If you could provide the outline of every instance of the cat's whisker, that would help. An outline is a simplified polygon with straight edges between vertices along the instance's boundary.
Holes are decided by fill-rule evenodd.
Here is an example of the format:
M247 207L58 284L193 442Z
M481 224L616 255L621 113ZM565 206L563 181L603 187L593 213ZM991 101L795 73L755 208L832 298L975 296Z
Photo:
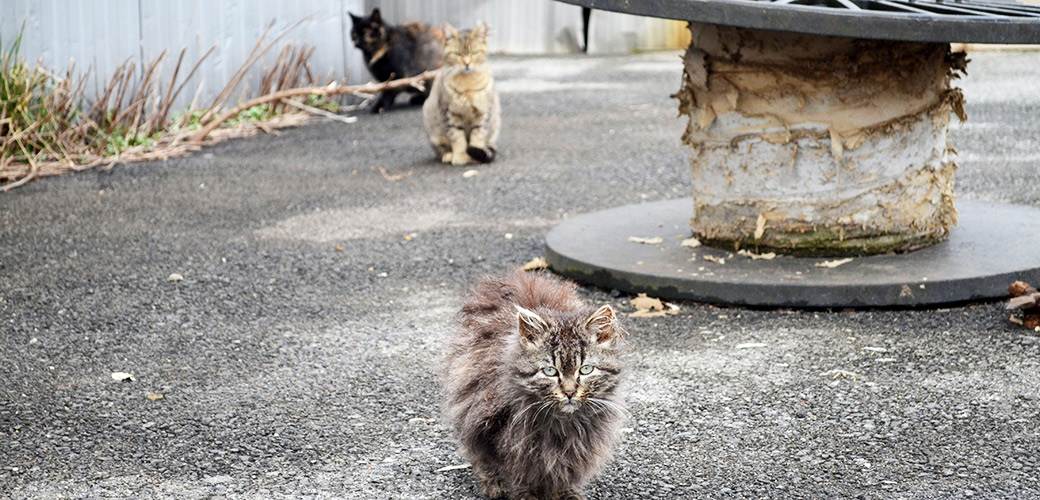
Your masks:
M521 411L514 415L510 422L510 425L514 424L529 410L536 405L540 404L542 401L536 401L531 403L524 407Z
M552 400L546 400L535 414L534 420L537 421L539 416L543 410L551 410L556 403L556 401Z
M616 402L600 398L588 398L589 401L592 401L600 405L604 408L607 408L626 417L632 417L631 412L626 408L616 403Z
M598 401L594 399L587 399L586 402L598 413L608 412L611 411Z

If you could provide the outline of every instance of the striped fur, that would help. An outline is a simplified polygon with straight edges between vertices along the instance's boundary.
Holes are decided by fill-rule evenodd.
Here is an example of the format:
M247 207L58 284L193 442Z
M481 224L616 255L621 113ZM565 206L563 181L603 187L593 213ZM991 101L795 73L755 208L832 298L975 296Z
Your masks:
M518 273L500 278L487 278L479 282L461 312L462 328L450 345L445 373L445 414L461 444L461 451L472 464L486 496L516 498L582 498L582 488L608 461L625 412L618 388L622 370L620 355L623 333L610 306L595 309L585 306L576 295L574 285L545 274Z

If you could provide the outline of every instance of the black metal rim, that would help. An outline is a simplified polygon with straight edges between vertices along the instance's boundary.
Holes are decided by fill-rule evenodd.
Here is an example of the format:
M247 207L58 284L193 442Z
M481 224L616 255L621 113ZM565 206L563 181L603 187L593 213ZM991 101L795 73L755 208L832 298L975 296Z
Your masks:
M568 3L603 10L653 17L684 20L757 29L894 41L998 43L1009 44L1040 43L1040 6L987 0L689 0L559 0Z

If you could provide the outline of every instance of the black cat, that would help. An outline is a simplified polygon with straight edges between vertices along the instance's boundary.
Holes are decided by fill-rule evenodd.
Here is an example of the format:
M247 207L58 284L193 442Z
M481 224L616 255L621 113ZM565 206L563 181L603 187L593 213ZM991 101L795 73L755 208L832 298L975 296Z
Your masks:
M375 79L383 81L414 76L442 66L444 38L442 30L420 23L410 23L397 26L384 23L379 9L375 8L368 17L360 17L350 13L353 24L351 36L355 46L361 50L369 70ZM376 113L391 109L396 95L403 90L383 91L370 111ZM421 104L428 94L428 90L424 91L416 89L403 91L412 92L411 104Z

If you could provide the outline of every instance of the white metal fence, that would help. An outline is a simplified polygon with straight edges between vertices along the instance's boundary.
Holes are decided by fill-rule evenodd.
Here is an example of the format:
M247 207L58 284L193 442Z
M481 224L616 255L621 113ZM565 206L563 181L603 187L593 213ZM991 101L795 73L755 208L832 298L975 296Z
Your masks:
M276 31L304 19L284 40L317 47L311 62L317 76L343 78L354 82L369 79L358 51L351 45L349 11L363 13L378 5L388 21L396 22L419 20L431 23L450 22L458 26L469 26L482 20L492 25L492 50L499 53L528 54L566 53L578 49L581 30L581 11L578 7L547 0L121 0L1 0L0 5L0 39L7 47L24 24L23 54L27 59L43 61L47 66L60 71L72 60L80 70L92 69L91 91L98 89L119 64L130 59L139 67L166 49L172 59L181 48L186 48L189 64L214 45L217 49L197 76L203 84L203 99L217 92L246 57L264 28L274 20ZM678 47L681 27L673 22L601 12L593 13L591 52L610 53ZM168 60L163 70L172 71L172 61Z

